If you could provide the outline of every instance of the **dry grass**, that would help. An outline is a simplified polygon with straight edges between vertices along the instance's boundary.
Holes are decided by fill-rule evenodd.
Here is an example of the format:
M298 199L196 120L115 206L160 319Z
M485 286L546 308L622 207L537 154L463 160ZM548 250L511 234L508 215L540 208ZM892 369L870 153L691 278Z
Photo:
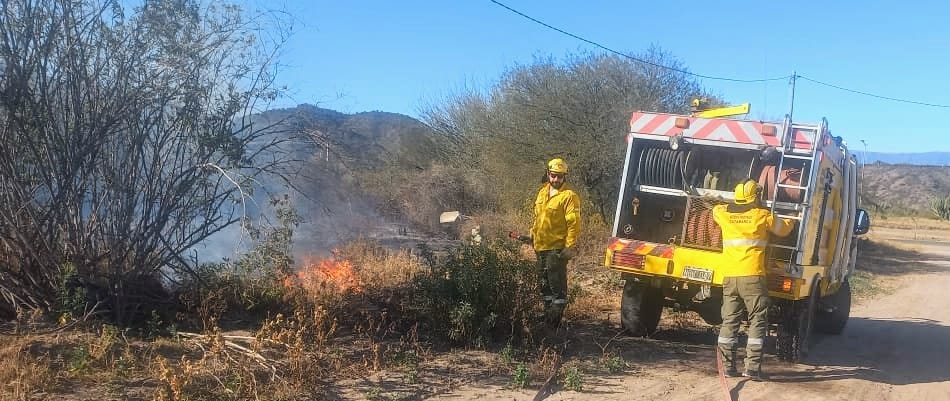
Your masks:
M372 289L381 289L399 287L404 285L410 281L414 275L421 267L419 260L407 252L392 252L371 241L360 240L348 244L339 250L340 257L351 262L362 283Z
M292 311L288 316L278 314L263 320L256 332L223 332L212 326L200 333L181 333L177 336L148 340L131 336L111 326L102 325L91 331L74 331L52 335L29 335L1 338L0 359L0 400L34 399L36 394L60 394L57 398L70 399L68 389L82 388L83 397L101 392L107 397L165 400L206 399L262 399L339 398L332 384L338 379L360 377L395 366L417 365L429 357L428 347L418 338L418 328L399 328L379 300L396 295L411 279L420 264L408 254L388 252L370 242L359 242L342 249L336 255L353 266L359 282L358 288L343 288L314 281L314 277L306 275L285 280L286 292L285 300ZM113 388L123 388L119 397Z
M569 285L569 297L570 303L565 312L565 318L574 321L583 321L588 322L616 320L620 305L620 298L622 287L619 273L603 268L600 272L592 271L582 271L576 268L570 270Z
M905 217L890 217L888 218L874 219L872 222L872 230L876 227L889 228L905 230L926 230L945 231L950 232L950 221L946 220L939 220L931 218Z
M355 289L289 280L285 299L292 313L271 315L250 331L224 333L212 325L205 331L149 340L134 337L109 325L65 334L1 338L4 345L0 350L0 400L34 399L37 394L56 394L55 398L70 399L69 389L82 389L83 397L156 400L215 399L384 399L387 394L405 398L420 398L483 377L512 379L521 365L529 387L539 386L552 372L558 348L549 342L521 348L498 349L462 350L433 342L431 338L420 338L420 328L399 316L401 303L421 265L416 255L386 250L372 242L360 241L341 248L334 256L349 263L358 280ZM571 263L571 301L564 318L571 324L602 326L605 320L616 324L620 286L619 276L599 266L601 247L592 240L587 251ZM573 380L582 379L588 371L615 373L626 368L626 362L610 348L575 356L565 364Z
M31 399L33 393L47 391L53 384L56 378L49 359L45 357L31 355L30 348L34 342L31 338L4 336L0 336L0 343L4 344L0 349L0 382L3 386L0 390L0 399L21 400Z

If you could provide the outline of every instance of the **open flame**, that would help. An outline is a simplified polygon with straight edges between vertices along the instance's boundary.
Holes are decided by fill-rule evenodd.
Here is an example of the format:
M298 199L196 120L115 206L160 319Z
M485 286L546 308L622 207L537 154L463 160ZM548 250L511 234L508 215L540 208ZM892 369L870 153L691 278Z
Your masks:
M361 292L360 280L349 261L340 257L338 250L334 250L332 257L321 259L315 261L307 260L303 265L290 280L285 281L285 286L291 286L297 284L309 292L330 286L342 292Z

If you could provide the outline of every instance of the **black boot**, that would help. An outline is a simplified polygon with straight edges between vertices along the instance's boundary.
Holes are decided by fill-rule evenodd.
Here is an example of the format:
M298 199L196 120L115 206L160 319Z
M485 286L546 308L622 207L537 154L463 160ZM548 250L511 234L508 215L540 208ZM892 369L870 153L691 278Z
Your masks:
M742 373L742 376L748 378L753 381L760 382L768 380L768 376L759 369L754 371L746 371Z

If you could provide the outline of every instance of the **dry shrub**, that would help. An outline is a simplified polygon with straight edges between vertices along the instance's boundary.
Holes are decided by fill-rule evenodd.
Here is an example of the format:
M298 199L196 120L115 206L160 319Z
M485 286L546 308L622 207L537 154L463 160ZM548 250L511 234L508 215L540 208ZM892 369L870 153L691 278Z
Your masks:
M882 227L900 229L905 229L918 230L923 229L927 230L950 231L950 221L930 218L908 217L892 217L887 219L874 219L871 226L873 231L873 227Z
M31 354L30 349L33 341L23 337L16 337L0 336L0 344L4 344L0 349L0 399L24 400L33 398L33 393L47 391L53 384L55 380L55 372L52 368L49 359L42 356L35 356Z
M661 326L677 330L682 330L686 329L695 330L701 330L710 327L700 316L698 313L691 311L678 311L671 308L664 308L662 317L661 318Z
M220 333L214 333L189 343L201 356L184 355L175 363L161 356L156 358L152 367L153 374L159 378L160 385L155 394L155 400L174 401L193 399L217 399L223 395L231 399L259 399L260 395L273 393L275 387L281 387L281 382L275 374L274 367L269 365L268 361L262 360L251 351L247 351L228 343Z
M612 318L617 318L620 305L620 292L622 288L619 277L619 273L605 270L599 273L579 273L575 271L570 277L571 283L569 289L569 306L565 311L565 315L569 320L590 321L608 321Z

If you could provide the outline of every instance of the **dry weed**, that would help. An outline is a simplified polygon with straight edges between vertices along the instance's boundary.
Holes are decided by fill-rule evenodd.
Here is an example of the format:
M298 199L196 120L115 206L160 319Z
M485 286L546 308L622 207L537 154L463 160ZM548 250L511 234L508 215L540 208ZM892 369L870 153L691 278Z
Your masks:
M366 240L358 240L350 243L340 249L338 255L342 258L351 262L357 275L362 283L369 289L379 289L399 287L408 283L421 267L420 262L408 252L391 251L374 242Z
M872 228L877 227L914 230L931 230L950 231L950 221L946 220L941 220L929 218L909 217L891 217L886 219L874 219L872 222Z
M689 329L690 330L702 330L710 326L700 317L698 313L690 311L678 311L671 308L664 308L663 315L660 324L661 326L677 330Z
M0 384L0 399L22 400L31 399L33 393L47 391L55 380L55 371L51 368L49 359L32 355L30 349L34 341L28 337L14 337L0 336L0 343L4 344L0 349Z
M612 317L617 318L619 312L622 286L619 273L605 270L598 272L583 272L572 268L569 286L569 298L571 303L565 312L565 317L572 320L587 321L610 321Z

